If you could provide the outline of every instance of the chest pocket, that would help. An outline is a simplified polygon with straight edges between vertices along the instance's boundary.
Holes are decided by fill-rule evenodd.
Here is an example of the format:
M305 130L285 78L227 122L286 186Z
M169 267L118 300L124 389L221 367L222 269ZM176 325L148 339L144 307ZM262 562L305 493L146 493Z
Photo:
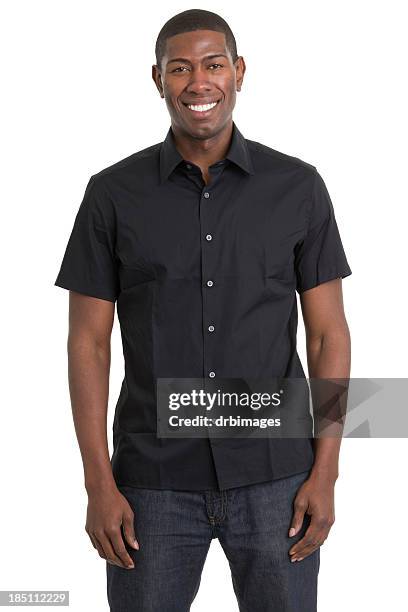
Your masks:
M270 265L267 268L265 278L267 280L273 279L290 282L295 279L295 272L293 263L286 264Z
M288 296L294 293L296 285L296 277L293 263L281 265L268 266L264 280L265 293L267 297L274 299L284 296Z

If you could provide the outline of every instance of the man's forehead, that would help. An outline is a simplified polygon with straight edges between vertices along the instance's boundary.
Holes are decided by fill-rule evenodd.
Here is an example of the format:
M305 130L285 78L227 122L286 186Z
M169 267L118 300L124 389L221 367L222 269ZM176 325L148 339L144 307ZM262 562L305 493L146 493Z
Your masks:
M210 54L224 54L228 53L226 46L226 42L224 33L210 30L195 30L195 31L178 34L168 38L166 44L165 58L168 61L177 56L192 57Z

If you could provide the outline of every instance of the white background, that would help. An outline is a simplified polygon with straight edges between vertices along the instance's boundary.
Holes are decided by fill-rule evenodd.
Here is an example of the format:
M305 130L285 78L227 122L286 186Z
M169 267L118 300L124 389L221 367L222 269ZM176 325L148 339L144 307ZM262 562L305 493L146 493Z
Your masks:
M151 79L155 39L162 25L169 17L192 6L159 0L151 4L117 0L24 1L2 2L0 34L2 64L1 127L2 207L1 256L3 380L1 388L1 523L0 589L69 589L73 611L108 610L105 592L105 567L84 532L87 499L83 484L82 466L72 421L65 366L69 292L53 286L71 228L89 176L140 149L163 140L169 126L168 112ZM331 195L352 275L343 281L345 307L352 338L352 377L407 377L406 331L407 159L406 21L403 1L304 1L205 4L202 8L220 13L229 22L248 67L233 118L246 137L314 164L322 174ZM358 611L362 609L402 611L406 609L406 455L406 439L345 439L342 445L340 476L336 486L336 521L322 549L319 582L319 612ZM192 611L237 611L228 565L217 541L213 541ZM109 431L123 373L123 359L117 319L113 338ZM305 361L303 324L299 316L299 355Z

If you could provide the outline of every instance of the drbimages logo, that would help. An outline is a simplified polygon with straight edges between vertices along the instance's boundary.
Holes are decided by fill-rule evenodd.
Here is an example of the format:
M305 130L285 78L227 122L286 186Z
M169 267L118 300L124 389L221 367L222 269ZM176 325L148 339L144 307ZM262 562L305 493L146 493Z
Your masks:
M279 406L281 402L281 394L283 391L270 394L266 392L260 393L249 393L221 392L219 389L213 393L207 392L202 389L198 390L194 389L190 392L178 393L173 393L169 394L169 409L174 411L180 409L181 407L196 406L204 408L209 411L216 407L248 407L254 410L258 410L263 407L270 406Z

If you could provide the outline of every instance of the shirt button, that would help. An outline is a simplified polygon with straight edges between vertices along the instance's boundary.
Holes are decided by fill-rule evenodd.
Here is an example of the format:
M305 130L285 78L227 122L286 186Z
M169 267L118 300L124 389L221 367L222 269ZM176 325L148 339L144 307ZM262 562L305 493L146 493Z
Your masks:
M209 372L209 376L210 378L214 378L215 377L215 373L216 372L213 371Z
M208 331L210 332L214 332L215 328L214 325L210 325L209 327L208 325Z
M204 192L204 198L208 199L210 196L209 192Z
M209 241L213 240L212 239L212 235L211 234L207 234L206 236L206 240Z
M212 280L208 280L206 284L207 284L208 287L212 287L214 283L213 282Z

